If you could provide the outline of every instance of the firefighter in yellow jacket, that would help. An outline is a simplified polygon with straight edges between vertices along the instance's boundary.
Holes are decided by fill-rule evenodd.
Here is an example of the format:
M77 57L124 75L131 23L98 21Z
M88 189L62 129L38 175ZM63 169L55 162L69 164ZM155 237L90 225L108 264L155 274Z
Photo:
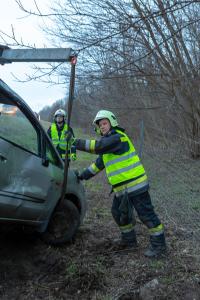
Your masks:
M59 109L55 112L54 116L54 120L47 132L52 141L54 145L58 151L62 159L65 160L66 152L67 141L66 140L66 132L70 132L74 138L74 134L72 128L68 128L68 126L66 123L66 113L63 109ZM76 147L72 145L69 150L69 159L76 160Z
M133 144L127 135L124 129L119 127L116 117L112 112L105 110L101 110L97 114L94 120L94 124L101 135L101 140L92 140L74 139L73 142L77 149L83 151L98 154L97 161L93 163L79 175L79 180L87 180L97 174L105 168L108 180L111 185L115 196L112 205L112 214L115 221L119 226L121 233L120 246L129 248L137 246L136 234L134 229L133 214L133 207L134 207L141 221L148 227L150 235L150 247L146 250L144 254L149 257L156 257L162 255L166 250L165 238L163 225L154 211L150 196L148 191L149 187L148 179L144 168L137 154Z

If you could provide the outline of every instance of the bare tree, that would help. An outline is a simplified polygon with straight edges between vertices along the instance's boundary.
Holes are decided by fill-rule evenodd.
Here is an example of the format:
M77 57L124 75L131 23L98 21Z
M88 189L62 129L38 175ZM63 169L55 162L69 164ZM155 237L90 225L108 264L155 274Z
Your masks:
M199 32L200 10L196 3L185 3L185 7L181 7L181 11L170 11L170 13L166 13L168 7L177 2L169 1L155 0L151 5L147 6L146 2L133 0L133 4L135 9L142 20L143 25L139 33L147 50L152 53L151 57L154 61L152 70L158 69L161 74L165 74L164 80L154 81L154 83L160 84L165 88L171 87L171 92L176 101L176 115L179 115L179 124L184 131L185 135L190 138L191 153L195 157L200 157L200 103L199 99L200 97L198 84L199 80L199 60L198 58L199 48L194 46L199 44ZM164 13L158 17L153 17L148 19L144 16L152 11L152 6Z
M75 2L70 0L56 1L52 8L50 13L41 12L37 3L35 11L31 11L23 6L20 0L16 0L21 9L28 14L49 18L55 26L43 29L55 45L71 45L79 54L79 60L77 78L79 93L79 98L91 113L104 106L118 112L122 117L126 115L127 123L130 123L130 113L134 120L144 117L156 127L166 127L170 129L169 124L187 138L192 155L196 158L200 156L200 141L199 72L199 28L200 16L199 1L151 0L132 0L128 1L120 0L76 0ZM62 66L54 67L54 71L58 72L65 83L68 74ZM43 70L43 75L48 70Z

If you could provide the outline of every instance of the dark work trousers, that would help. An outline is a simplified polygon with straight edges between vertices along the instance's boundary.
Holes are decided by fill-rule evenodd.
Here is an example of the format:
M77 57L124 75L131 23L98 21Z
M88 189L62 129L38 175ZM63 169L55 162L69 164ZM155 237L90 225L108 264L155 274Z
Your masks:
M151 199L148 191L138 195L133 195L127 193L124 195L117 197L115 196L113 200L111 212L114 219L118 226L122 226L130 224L136 222L134 221L133 208L135 208L139 218L149 229L152 228L156 227L161 224L161 223L158 217L154 211L154 208L151 202Z

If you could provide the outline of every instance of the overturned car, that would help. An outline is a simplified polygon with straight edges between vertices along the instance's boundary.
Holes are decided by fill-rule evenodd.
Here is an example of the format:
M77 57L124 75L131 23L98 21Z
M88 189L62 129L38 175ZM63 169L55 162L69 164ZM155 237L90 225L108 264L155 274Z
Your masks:
M64 178L64 164L59 155L38 119L23 99L12 90L0 79L0 224L8 224L31 228L35 231L40 233L41 237L48 243L52 245L60 245L69 241L73 238L78 230L79 226L83 221L86 211L86 201L84 187L77 179L76 171L69 169L68 174L67 186L65 194L64 201L61 201L62 189Z

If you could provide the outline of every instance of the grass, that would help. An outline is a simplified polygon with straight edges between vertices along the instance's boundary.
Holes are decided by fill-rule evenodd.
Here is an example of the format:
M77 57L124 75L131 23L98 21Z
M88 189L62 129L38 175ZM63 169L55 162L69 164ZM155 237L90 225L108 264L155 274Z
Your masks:
M165 262L160 260L152 260L153 261L150 261L149 265L151 266L149 267L155 270L163 269L165 266Z
M78 269L78 265L72 261L67 267L66 270L65 275L67 279L71 279L77 276L78 276L79 272Z
M107 270L105 270L105 266L104 264L105 258L103 256L97 256L93 266L94 266L94 268L95 272L99 273L103 273Z
M104 219L109 218L111 217L111 213L108 209L107 207L94 207L92 210L92 214L97 217L100 218L106 218Z
M77 149L77 160L73 163L86 162L91 162L96 159L97 156L96 155L81 151L78 151Z
M173 284L175 280L173 276L171 275L164 277L161 278L161 283L167 285Z
M85 183L86 189L87 187L90 191L94 192L97 192L103 188L103 184L100 182L96 182L95 180L95 183L92 179L92 181L88 181Z
M46 121L40 120L40 123L43 127L45 131L47 131L51 124L50 122Z
M87 139L94 138L89 135L83 132L82 128L80 128L76 127L78 128L73 128L74 133L75 137L82 139L80 138L85 139Z

